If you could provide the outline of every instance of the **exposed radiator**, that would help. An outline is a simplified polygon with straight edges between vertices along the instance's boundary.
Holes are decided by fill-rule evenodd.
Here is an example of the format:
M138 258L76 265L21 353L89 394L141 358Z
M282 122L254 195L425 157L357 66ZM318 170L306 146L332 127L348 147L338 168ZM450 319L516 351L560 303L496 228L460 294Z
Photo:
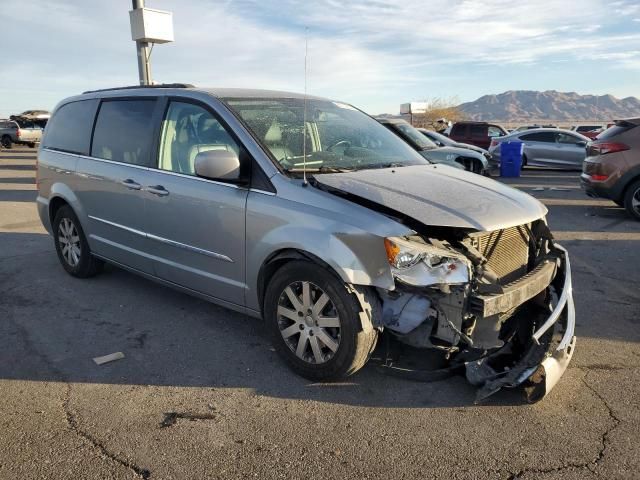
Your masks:
M528 225L523 225L481 234L473 238L473 242L476 249L489 260L487 265L494 271L503 285L511 282L526 274L529 257L529 240Z

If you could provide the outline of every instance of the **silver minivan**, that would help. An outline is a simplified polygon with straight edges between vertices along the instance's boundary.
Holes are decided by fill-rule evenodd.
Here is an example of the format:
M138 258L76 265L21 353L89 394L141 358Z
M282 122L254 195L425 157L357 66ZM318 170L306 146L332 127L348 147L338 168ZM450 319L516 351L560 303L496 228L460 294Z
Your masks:
M367 362L381 333L413 347L439 351L453 369L464 371L482 399L504 387L523 386L530 401L541 399L557 382L573 355L575 318L568 253L554 241L545 221L546 208L533 197L484 177L443 165L433 165L378 122L347 103L274 91L224 89L210 90L177 84L146 87L130 87L90 92L64 100L55 108L38 154L38 210L44 226L52 234L61 265L75 277L95 276L106 262L246 314L264 318L279 354L298 373L312 380L331 380L353 374Z

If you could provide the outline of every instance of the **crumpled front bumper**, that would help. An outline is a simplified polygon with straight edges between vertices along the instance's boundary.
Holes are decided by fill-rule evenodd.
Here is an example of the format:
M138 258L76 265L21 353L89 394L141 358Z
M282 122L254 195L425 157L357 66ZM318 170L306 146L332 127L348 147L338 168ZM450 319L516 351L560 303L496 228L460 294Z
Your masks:
M527 400L532 403L540 400L550 392L564 373L573 355L576 341L575 332L575 309L572 294L572 281L569 257L567 251L559 245L553 245L561 260L558 273L562 275L562 287L558 293L558 300L550 314L532 335L530 344L518 363L508 370L494 373L487 365L486 359L468 363L466 367L467 378L472 383L479 386L476 402L481 401L502 388L510 388L523 385ZM559 279L554 280L559 283Z
M572 293L572 282L569 257L567 251L556 243L555 247L564 253L564 280L563 289L558 302L552 313L547 320L533 335L534 342L539 343L542 336L552 327L563 330L563 334L559 344L548 351L546 357L531 375L524 380L528 383L526 390L528 400L532 402L540 400L550 392L564 373L573 355L576 343L575 330L575 310Z

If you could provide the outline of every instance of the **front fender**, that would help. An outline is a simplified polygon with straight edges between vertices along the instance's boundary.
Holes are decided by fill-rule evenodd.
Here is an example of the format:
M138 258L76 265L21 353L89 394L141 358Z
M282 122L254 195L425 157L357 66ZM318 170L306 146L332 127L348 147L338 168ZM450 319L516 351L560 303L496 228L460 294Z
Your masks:
M295 250L315 256L331 267L345 283L357 285L372 286L393 291L395 285L388 263L384 246L384 235L370 232L341 221L325 210L299 204L297 209L291 208L291 204L277 197L268 197L254 203L250 202L247 211L247 263L247 289L246 302L248 307L260 311L258 288L260 270L267 261L279 252L289 250ZM404 227L392 233L399 235L408 234L409 230Z

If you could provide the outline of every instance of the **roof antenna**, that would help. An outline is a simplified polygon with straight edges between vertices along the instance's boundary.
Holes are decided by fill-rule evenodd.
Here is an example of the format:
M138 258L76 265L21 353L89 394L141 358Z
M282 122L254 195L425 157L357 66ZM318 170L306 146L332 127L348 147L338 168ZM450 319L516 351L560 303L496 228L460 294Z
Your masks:
M303 187L308 185L306 174L306 139L307 97L307 67L308 45L308 27L305 27L305 46L304 69L304 98L303 121Z

